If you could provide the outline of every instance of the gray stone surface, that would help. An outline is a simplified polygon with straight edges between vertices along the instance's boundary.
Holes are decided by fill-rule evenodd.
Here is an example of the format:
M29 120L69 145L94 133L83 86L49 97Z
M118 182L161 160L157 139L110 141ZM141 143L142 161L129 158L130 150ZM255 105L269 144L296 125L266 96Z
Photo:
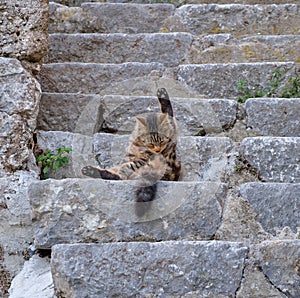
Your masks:
M54 298L54 287L51 272L50 264L50 260L46 258L41 258L35 254L29 261L25 262L24 266L21 272L15 277L9 290L10 298Z
M259 248L259 265L262 271L271 283L285 295L284 297L288 297L295 298L299 297L300 293L300 277L299 270L300 248L300 240L288 240L284 241L263 242Z
M107 93L113 84L121 85L122 84L130 85L132 80L136 80L140 79L141 81L157 79L157 75L161 76L164 69L163 65L158 63L142 63L130 62L132 63L116 64L101 64L91 63L87 64L81 63L58 63L44 65L39 75L39 79L41 83L44 92L79 93ZM144 86L135 86L138 88L143 92ZM150 77L152 72L153 78Z
M138 96L107 95L102 98L97 95L69 94L53 93L43 93L41 101L37 123L37 129L47 131L65 131L76 132L84 134L91 134L103 130L123 134L132 132L135 122L135 116L152 111L159 112L159 105L156 97ZM219 99L172 98L172 103L180 133L180 135L203 135L221 132L232 127L236 121L238 106L237 102L233 100Z
M20 171L12 175L4 178L0 178L0 272L0 295L2 298L8 288L11 280L21 269L24 263L24 257L29 246L33 241L33 232L31 218L31 211L27 191L28 184L35 180L35 177L24 171Z
M225 5L209 4L203 4L201 5L184 5L176 10L175 15L179 20L179 26L177 22L173 24L171 19L166 26L170 31L181 31L182 27L187 31L196 35L200 34L225 33L233 33L237 35L254 34L295 34L299 33L300 22L299 17L299 7L295 4L271 5L252 5L229 4Z
M18 60L11 58L0 58L0 89L1 93L0 102L0 121L1 125L0 130L0 177L3 177L6 173L11 173L17 170L32 168L31 162L32 154L30 147L33 142L32 135L36 127L36 119L38 111L38 106L41 95L40 85L22 66Z
M53 248L52 269L54 281L57 293L71 297L70 293L73 293L73 297L85 296L98 298L119 296L126 297L205 297L233 297L239 286L248 249L243 243L217 242L175 242L147 243L125 243L78 245L58 245ZM198 295L192 296L193 291L197 291ZM76 252L79 258L73 258Z
M202 36L194 36L193 43L189 53L188 59L189 63L199 64L204 63L236 63L259 62L282 62L295 61L300 62L300 52L297 50L300 45L300 35L251 35L238 37L233 34L226 33L228 34L214 34Z
M47 131L51 130L54 131L69 131L89 135L91 135L99 130L99 125L101 110L101 100L100 96L91 94L92 95L75 94L45 93L42 94L39 112L37 120L37 129Z
M275 70L282 69L287 71L286 75L289 75L295 71L295 63L282 63L278 62L274 63L269 63L240 63L216 64L182 65L178 66L178 80L187 85L198 93L210 98L231 98L236 97L240 94L237 87L240 80L244 80L249 86L257 84L265 88L270 88L272 74Z
M265 231L275 236L279 234L284 228L289 227L295 234L300 233L300 200L299 196L300 192L300 184L286 183L248 183L240 186L240 193L243 199L247 200L256 213L256 219L261 225Z
M253 168L257 170L261 180L271 182L277 182L300 183L300 166L299 162L300 158L300 137L257 137L255 138L245 138L240 144L241 155Z
M126 4L118 3L114 4L106 3L85 3L80 7L69 7L53 3L54 4L50 4L50 21L49 32L52 33L56 32L69 33L76 33L80 32L91 33L106 33L113 32L126 33L159 32L165 21L165 19L174 13L174 6L170 4L138 5L134 4Z
M292 99L270 98L260 98L258 99L251 99L247 100L245 105L247 116L247 125L255 134L267 136L296 137L300 136L300 98Z
M57 173L50 173L50 177L58 179L70 177L82 177L81 168L87 165L102 166L100 167L107 168L119 165L126 156L126 149L129 143L129 135L120 136L106 133L96 134L93 136L88 136L66 132L55 132L51 131L47 132L40 131L37 135L38 142L38 146L43 149L48 149L55 151L59 146L65 146L74 149L70 155L70 163L62 168L58 169ZM178 141L177 151L178 157L181 161L184 170L182 180L187 181L213 181L215 182L224 181L226 174L232 170L232 165L231 160L234 159L235 153L232 143L229 138L223 137L180 137Z
M104 242L119 241L152 241L194 239L209 240L213 237L220 223L223 205L227 189L223 183L201 182L159 182L156 199L148 203L135 203L136 182L130 181L110 181L99 179L74 179L56 180L48 179L48 180L32 183L29 189L29 193L33 215L33 222L35 233L35 245L39 248L48 248L60 243ZM136 209L142 207L147 210L143 216L136 215Z
M187 33L158 33L154 34L54 34L50 35L50 44L47 63L68 62L103 63L114 63L137 62L149 63L150 62L158 62L168 66L174 66L185 62L187 52L191 45L192 41L192 36Z
M238 106L237 101L221 99L211 99L213 100L194 98L171 98L173 108L180 134L181 135L202 135L221 132L225 129L232 127L236 120ZM128 96L112 95L108 95L103 97L104 110L103 117L104 122L102 126L108 131L115 132L122 134L127 133L131 133L135 124L135 118L137 115L149 112L160 112L159 105L157 97Z
M17 0L5 0L0 3L1 16L0 17L0 33L1 37L0 42L0 56L16 58L30 62L40 62L46 53L48 44L48 0L25 0L21 1Z

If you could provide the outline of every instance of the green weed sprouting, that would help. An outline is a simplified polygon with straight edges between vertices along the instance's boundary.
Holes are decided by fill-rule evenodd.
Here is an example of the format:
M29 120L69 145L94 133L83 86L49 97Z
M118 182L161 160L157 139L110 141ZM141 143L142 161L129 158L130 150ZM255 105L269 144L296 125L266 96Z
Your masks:
M73 150L70 148L68 148L64 146L60 147L60 148L56 149L56 153L53 152L48 149L46 149L43 153L38 156L36 160L41 172L40 175L41 179L48 179L49 177L49 172L51 171L56 172L58 168L62 167L67 164L69 160L68 156L65 155L68 154Z
M286 71L278 69L272 72L272 76L270 80L270 88L265 88L259 84L251 84L244 80L240 80L237 85L237 88L239 93L238 98L238 102L243 103L249 98L267 97L290 98L295 98L300 97L300 74L296 72L295 76L287 77L287 85L281 88L280 87L281 83L283 82Z

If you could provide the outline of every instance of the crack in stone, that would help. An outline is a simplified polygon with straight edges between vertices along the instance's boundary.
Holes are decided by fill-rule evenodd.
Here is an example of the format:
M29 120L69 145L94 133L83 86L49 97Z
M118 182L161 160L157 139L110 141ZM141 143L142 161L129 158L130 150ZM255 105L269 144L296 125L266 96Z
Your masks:
M281 287L276 286L265 273L263 270L263 268L259 265L257 265L258 270L263 274L267 281L268 282L279 292L283 295L284 295L284 297L290 298L294 298L291 294L287 292L283 292L280 288Z

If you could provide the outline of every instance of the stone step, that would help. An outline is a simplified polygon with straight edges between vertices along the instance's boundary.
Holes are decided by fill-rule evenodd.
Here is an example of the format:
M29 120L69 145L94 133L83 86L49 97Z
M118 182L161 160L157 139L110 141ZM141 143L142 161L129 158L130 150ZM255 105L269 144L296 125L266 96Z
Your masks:
M50 11L50 22L49 33L77 33L81 32L90 33L118 33L167 32L188 32L197 35L221 33L232 33L236 35L255 34L299 34L300 22L298 4L258 5L227 4L210 4L184 5L176 9L172 4L147 4L125 3L84 3L79 7L68 7L52 3ZM118 18L114 17L118 14Z
M240 4L279 4L294 3L298 3L298 0L217 0L218 4L231 4L235 3ZM184 4L201 4L216 3L216 0L164 0L160 0L159 3L171 3L176 6L180 6ZM88 2L103 2L103 0L88 0L90 1L84 0L53 0L52 2L58 3L69 6L79 6L83 3ZM156 0L107 0L104 2L111 3L132 3L149 4L153 3L154 4L159 2Z
M209 240L213 238L221 222L223 206L227 191L227 187L224 183L208 182L158 182L156 197L154 201L137 203L135 196L138 186L134 181L113 181L98 179L69 179L57 180L49 179L42 181L38 181L31 184L28 192L33 213L33 221L35 244L36 248L51 248L54 244L67 243L137 241L186 240L196 239Z
M175 7L170 4L139 5L135 4L121 4L99 3L84 3L79 7L70 7L61 5L54 3L50 3L50 16L49 33L77 33L81 32L90 33L108 33L113 32L126 33L159 32L162 27L164 26L165 20L174 14Z
M37 132L38 148L47 149L54 151L62 145L74 149L70 155L70 163L66 166L57 170L58 172L50 174L50 177L60 179L70 177L86 177L81 174L81 168L88 165L100 166L104 168L109 168L121 164L126 155L126 149L129 143L129 135L120 136L106 133L95 134L94 136L88 136L75 133L63 132L58 131L56 132L51 131L45 132L41 131ZM233 144L229 138L223 137L179 137L177 149L178 158L181 160L184 171L182 181L223 181L227 173L233 170L234 166L235 150Z
M298 238L300 229L300 212L299 214L300 202L299 198L300 190L300 183L263 183L254 182L240 185L240 194L243 200L247 201L256 215L255 219L260 224L264 231L275 237L280 238L285 234L285 238ZM227 216L233 219L237 213L237 205L233 208L229 206L233 204L227 204L227 209L224 213L224 221L226 221Z
M75 296L95 298L104 297L223 297L233 297L238 289L240 284L249 248L243 243L207 241L203 242L189 241L171 241L173 242L150 243L121 243L57 245L53 248L52 265L54 282L57 292L64 296L71 292Z
M55 93L43 93L39 113L37 126L39 130L50 131L67 131L90 135L101 130L107 132L112 132L120 134L130 134L134 128L135 122L135 117L141 114L160 111L157 98L153 96L134 96L106 95L102 97L98 95L68 94ZM233 126L237 118L238 108L239 104L235 100L218 99L184 98L172 98L172 104L176 118L180 135L210 135L214 133L219 133Z
M48 58L46 63L69 62L100 63L114 63L137 62L149 63L150 62L158 62L168 66L175 66L186 61L188 52L191 46L193 38L191 34L185 33L166 33L144 34L118 34L51 34Z
M105 297L186 297L208 297L212 298L231 297L243 298L248 297L300 297L300 285L298 271L298 266L300 254L300 241L267 241L252 247L255 255L250 254L248 245L239 242L207 241L178 241L154 243L120 243L57 245L53 248L51 264L56 291L67 297L71 291L75 297L87 296L92 298ZM249 286L255 282L255 286Z
M70 63L56 63L44 65L40 73L39 78L44 92L75 93L98 93L102 95L109 94L138 95L148 95L152 96L156 93L158 86L166 87L169 92L171 97L196 97L221 98L234 98L239 95L238 84L242 80L251 86L259 85L262 88L271 88L271 82L274 72L279 70L284 71L286 76L294 74L296 65L292 62L260 63L200 64L194 64L180 65L174 68L167 68L159 63L139 63L133 62L121 64L105 64L68 62Z
M300 183L300 137L251 137L243 139L240 146L240 154L253 168L257 170L259 176L262 181L273 182L277 182Z
M114 34L59 34L50 34L50 43L48 55L46 63L74 62L97 63L154 62L158 62L168 66L191 63L191 64L212 63L277 61L281 62L288 61L295 61L300 62L300 52L296 50L300 45L300 35L264 36L259 35L246 37L236 38L230 34L220 34L197 37L187 33L168 33L122 34L118 33Z
M254 134L266 136L296 137L300 137L300 98L291 98L287 99L281 98L257 98L255 99L248 99L245 104L245 106L247 117L247 125L251 130Z

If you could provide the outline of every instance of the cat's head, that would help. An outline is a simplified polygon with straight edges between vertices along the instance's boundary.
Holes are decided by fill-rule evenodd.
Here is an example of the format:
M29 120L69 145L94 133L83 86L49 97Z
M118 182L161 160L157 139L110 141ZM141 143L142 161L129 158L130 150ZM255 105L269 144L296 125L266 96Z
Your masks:
M150 113L144 116L138 116L136 119L136 124L134 132L134 141L136 145L146 148L155 154L162 152L170 142L175 141L176 137L176 132L174 122L168 114L162 113Z

